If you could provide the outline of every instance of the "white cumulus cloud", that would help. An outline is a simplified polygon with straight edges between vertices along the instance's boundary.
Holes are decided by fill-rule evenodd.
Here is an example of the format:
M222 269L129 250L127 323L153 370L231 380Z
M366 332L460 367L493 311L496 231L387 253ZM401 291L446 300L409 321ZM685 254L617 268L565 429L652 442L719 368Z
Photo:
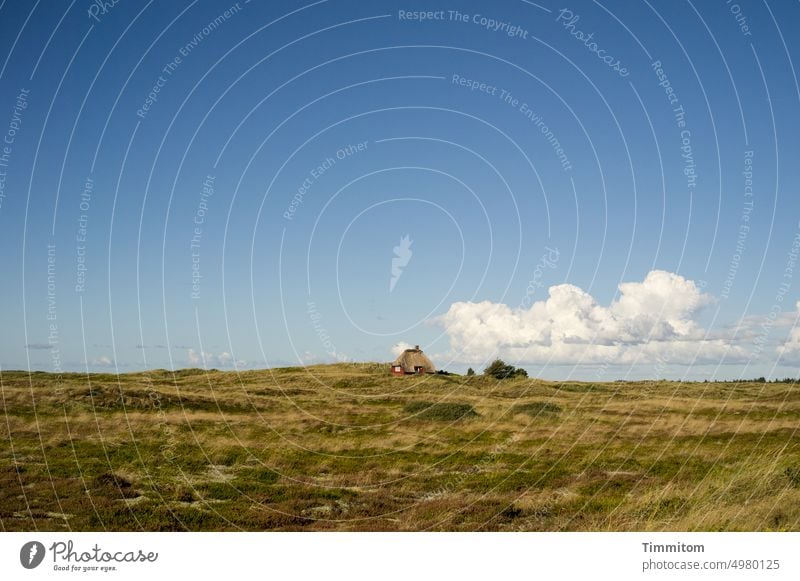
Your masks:
M189 365L204 368L223 368L236 366L237 367L243 367L247 365L246 361L240 360L235 360L231 353L225 352L217 354L201 351L196 351L190 347L187 352L187 360Z
M446 329L455 360L466 362L481 362L497 355L518 363L544 363L561 364L594 363L622 364L664 362L689 363L694 361L717 360L725 354L729 359L742 356L741 350L720 339L705 339L705 332L695 319L698 312L714 300L693 282L673 273L654 269L640 282L626 282L619 285L620 297L607 306L599 305L595 298L577 286L566 284L550 287L548 299L533 303L529 308L512 308L506 304L489 302L455 302L445 314L433 321Z
M405 342L401 341L391 346L391 351L394 356L397 357L401 354L407 349L413 348L415 346Z
M800 355L800 326L793 326L787 339L783 346L779 347L779 351L791 356L796 356ZM794 325L798 316L800 316L800 300L796 304L796 312L792 314L792 324Z

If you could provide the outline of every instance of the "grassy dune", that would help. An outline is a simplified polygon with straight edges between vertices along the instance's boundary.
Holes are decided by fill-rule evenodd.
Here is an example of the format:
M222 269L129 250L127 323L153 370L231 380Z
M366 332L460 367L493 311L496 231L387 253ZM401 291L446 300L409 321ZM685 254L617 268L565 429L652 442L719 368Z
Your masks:
M0 527L4 530L653 530L800 530L800 386L788 383L674 383L670 382L558 383L530 379L494 380L482 377L436 376L393 378L382 364L339 365L235 373L197 370L157 371L116 376L1 372L3 418L0 422Z

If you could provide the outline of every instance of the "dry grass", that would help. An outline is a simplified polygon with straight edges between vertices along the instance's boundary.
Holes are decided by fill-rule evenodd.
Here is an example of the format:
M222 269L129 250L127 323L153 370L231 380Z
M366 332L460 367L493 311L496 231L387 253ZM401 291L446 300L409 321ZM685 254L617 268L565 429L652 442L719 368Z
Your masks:
M800 389L793 384L632 382L628 383L558 383L527 379L497 381L482 377L430 376L391 378L385 365L344 364L240 373L189 370L89 376L10 372L0 374L4 420L0 424L0 527L4 530L787 530L800 530Z

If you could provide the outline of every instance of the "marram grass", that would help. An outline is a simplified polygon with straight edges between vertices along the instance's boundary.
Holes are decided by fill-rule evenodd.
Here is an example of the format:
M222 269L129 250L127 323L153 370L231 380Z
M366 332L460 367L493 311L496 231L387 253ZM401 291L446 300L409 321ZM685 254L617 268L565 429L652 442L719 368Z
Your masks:
M455 376L391 377L387 365L342 364L237 373L195 370L93 375L1 372L3 420L0 424L0 527L4 530L437 530L588 531L673 530L723 531L800 530L800 387L792 383L552 382L519 378L504 380Z

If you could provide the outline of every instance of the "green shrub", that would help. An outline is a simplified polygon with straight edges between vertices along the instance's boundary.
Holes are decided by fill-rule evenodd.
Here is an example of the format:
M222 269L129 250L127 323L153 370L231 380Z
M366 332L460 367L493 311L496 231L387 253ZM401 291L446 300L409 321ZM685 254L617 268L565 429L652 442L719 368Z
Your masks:
M496 379L504 379L516 377L528 377L527 371L521 368L517 368L512 365L505 363L502 359L497 359L484 369L484 375L490 376Z

